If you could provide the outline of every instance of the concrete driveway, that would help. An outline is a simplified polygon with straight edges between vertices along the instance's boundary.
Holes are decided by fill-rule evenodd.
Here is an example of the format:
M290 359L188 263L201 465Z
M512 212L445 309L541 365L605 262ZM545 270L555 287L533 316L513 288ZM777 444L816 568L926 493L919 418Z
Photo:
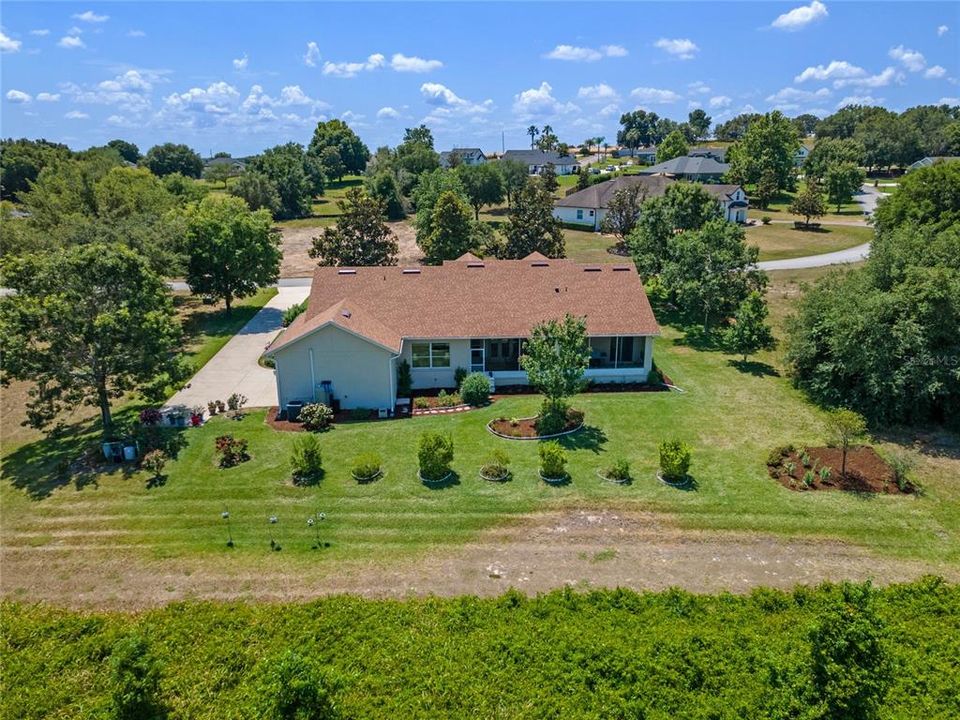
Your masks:
M166 405L205 406L209 400L226 400L232 393L241 393L248 398L247 407L265 407L277 405L278 401L273 370L258 365L258 359L266 347L281 330L282 311L304 300L309 294L309 286L298 285L293 287L281 285L276 296L269 301L189 382L188 386L179 391L167 401Z

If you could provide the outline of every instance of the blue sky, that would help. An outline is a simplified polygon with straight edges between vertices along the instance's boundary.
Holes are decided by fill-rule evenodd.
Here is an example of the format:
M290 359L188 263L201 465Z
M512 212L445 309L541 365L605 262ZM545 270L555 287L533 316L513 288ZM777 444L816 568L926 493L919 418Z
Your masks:
M371 147L400 142L404 128L424 122L432 128L439 149L454 145L500 150L502 131L508 148L526 146L526 126L550 124L563 140L573 143L597 134L614 141L620 112L641 107L680 120L694 107L703 107L718 121L744 111L778 108L791 115L808 112L824 115L849 102L874 103L898 110L925 103L960 104L960 4L944 2L795 2L780 3L390 3L313 4L301 3L74 3L3 2L1 39L2 136L46 137L80 148L123 136L145 148L163 141L185 142L203 154L224 150L240 157L288 140L308 142L317 119L344 118Z

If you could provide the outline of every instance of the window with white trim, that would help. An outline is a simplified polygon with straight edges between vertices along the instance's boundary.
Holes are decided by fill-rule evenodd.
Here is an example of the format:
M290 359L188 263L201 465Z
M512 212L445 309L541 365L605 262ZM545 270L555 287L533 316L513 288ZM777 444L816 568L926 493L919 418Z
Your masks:
M450 368L450 343L416 342L411 345L412 368Z
M583 219L583 209L577 209L576 212L576 219L581 220Z

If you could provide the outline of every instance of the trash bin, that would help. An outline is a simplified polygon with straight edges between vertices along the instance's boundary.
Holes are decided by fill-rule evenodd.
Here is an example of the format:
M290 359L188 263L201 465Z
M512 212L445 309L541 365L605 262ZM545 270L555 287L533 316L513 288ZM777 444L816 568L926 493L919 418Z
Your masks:
M123 457L125 461L132 461L136 459L137 455L137 450L136 446L131 444L132 445L125 445L123 448Z
M294 423L299 417L300 412L304 405L304 401L289 401L286 406L287 420Z

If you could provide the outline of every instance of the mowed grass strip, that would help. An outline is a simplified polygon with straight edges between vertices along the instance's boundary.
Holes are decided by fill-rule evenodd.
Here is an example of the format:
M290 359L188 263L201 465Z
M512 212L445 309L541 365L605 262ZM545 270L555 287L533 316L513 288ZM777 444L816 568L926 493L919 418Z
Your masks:
M799 230L789 224L773 223L769 225L758 225L746 229L746 243L760 248L760 261L784 259L835 252L873 241L873 228L856 226L826 225L817 230Z
M91 552L91 548L123 548L157 556L215 556L226 551L256 564L274 538L283 545L285 557L329 564L345 559L388 561L472 541L482 531L535 511L571 507L619 507L668 512L682 527L830 538L866 545L888 555L954 563L960 561L960 490L953 481L960 467L958 461L918 457L917 475L926 488L925 497L864 497L843 493L798 493L787 490L768 478L764 462L770 448L784 443L821 444L824 440L823 415L777 374L775 352L743 367L721 352L690 347L678 330L668 327L656 346L658 364L686 393L585 393L573 401L586 412L587 430L561 441L569 449L571 484L552 488L537 479L537 443L495 439L484 426L492 417L534 415L540 402L536 395L502 398L488 408L453 415L339 425L319 436L327 474L317 487L297 488L290 481L289 458L296 433L279 433L265 424L263 411L251 412L241 421L219 416L202 428L183 431L187 445L166 470L166 484L147 490L145 474L115 471L79 488L71 484L54 488L46 499L30 500L31 484L50 482L46 474L28 465L4 470L22 489L4 482L0 495L4 507L3 546L16 552ZM417 480L416 442L421 432L447 432L454 438L456 483L431 490ZM676 437L693 445L695 490L683 492L656 481L658 443ZM230 470L217 467L213 440L226 432L248 440L252 460ZM364 486L348 475L353 456L371 448L382 454L387 477ZM494 448L502 448L512 460L513 480L499 485L481 480L476 472ZM596 472L620 456L631 462L634 483L620 487L597 479ZM317 512L327 513L320 535L333 546L321 556L311 553L307 517ZM219 514L228 509L236 548L226 550L227 524Z

